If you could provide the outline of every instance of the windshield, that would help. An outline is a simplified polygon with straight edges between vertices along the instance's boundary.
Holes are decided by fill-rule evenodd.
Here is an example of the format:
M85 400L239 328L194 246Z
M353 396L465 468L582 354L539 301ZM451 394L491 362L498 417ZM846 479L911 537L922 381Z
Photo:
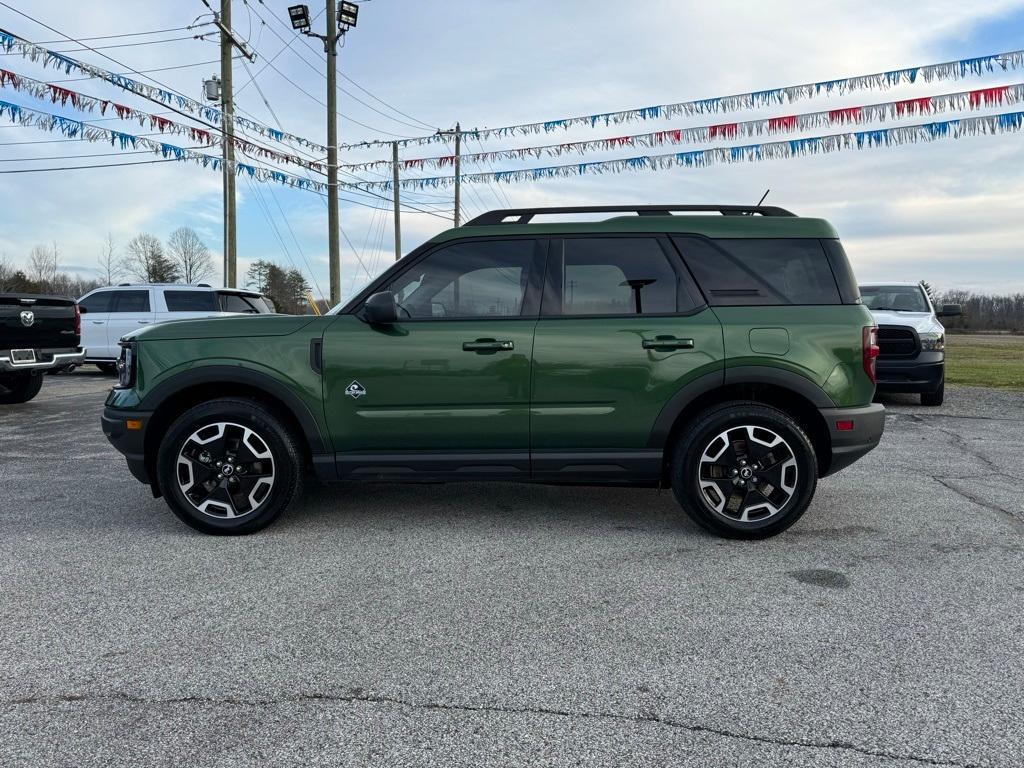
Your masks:
M927 300L920 286L903 286L891 285L865 286L861 285L860 290L863 304L871 310L877 310L915 312L929 312L930 310Z

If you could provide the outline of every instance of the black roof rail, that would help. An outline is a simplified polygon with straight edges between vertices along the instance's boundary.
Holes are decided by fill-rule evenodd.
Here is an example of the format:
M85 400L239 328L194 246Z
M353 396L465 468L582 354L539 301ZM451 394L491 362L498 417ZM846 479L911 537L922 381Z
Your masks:
M593 206L542 207L534 208L498 209L486 212L466 222L464 226L484 226L508 223L523 224L529 223L533 217L539 214L577 213L635 213L641 216L666 216L676 212L716 212L727 216L758 215L774 217L795 217L791 211L775 206L711 205L599 205ZM505 221L513 217L515 221Z

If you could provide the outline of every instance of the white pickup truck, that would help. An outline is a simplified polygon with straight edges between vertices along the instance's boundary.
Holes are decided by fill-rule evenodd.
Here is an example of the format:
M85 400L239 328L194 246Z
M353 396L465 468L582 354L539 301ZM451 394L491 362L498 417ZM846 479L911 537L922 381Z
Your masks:
M944 367L945 329L938 318L960 316L963 308L957 304L944 304L937 312L927 292L920 283L869 283L860 285L861 301L871 312L878 326L877 390L881 392L901 392L920 393L922 406L940 406L944 398Z

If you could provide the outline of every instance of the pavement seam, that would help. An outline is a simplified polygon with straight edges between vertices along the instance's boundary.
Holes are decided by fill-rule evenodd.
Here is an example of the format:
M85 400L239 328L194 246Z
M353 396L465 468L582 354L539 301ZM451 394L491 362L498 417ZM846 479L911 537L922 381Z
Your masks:
M1024 530L1024 521L1013 511L993 503L974 494L968 492L956 487L949 482L951 480L962 480L962 478L947 477L932 475L932 479L940 484L944 487L968 501L991 511L999 513L1009 519L1012 525L1020 530Z
M53 704L89 701L119 701L149 705L197 704L247 706L263 706L320 701L353 704L363 703L393 705L419 710L532 715L654 724L695 733L776 746L847 751L873 757L953 768L980 768L979 764L937 759L913 754L900 754L879 749L873 749L838 740L817 741L777 738L733 731L700 724L687 723L660 716L652 712L634 715L604 712L577 711L542 707L518 707L491 705L476 705L436 702L416 702L396 697L367 694L355 688L350 694L308 693L269 699L210 698L198 696L158 699L146 698L123 693L97 694L68 694L57 696L29 697L4 701L3 705Z

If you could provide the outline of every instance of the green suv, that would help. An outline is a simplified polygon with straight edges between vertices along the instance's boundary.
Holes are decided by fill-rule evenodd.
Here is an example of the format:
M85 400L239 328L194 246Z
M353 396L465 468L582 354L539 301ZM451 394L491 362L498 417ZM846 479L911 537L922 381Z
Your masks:
M121 340L120 381L107 398L102 428L127 459L129 469L190 526L211 534L248 534L269 525L295 500L307 475L322 481L496 481L670 487L686 513L701 526L728 537L761 538L780 533L803 515L820 478L844 468L879 444L885 409L871 402L875 389L876 330L832 225L772 207L708 206L616 206L493 211L438 235L396 263L352 300L322 317L272 315L170 322L135 331ZM616 213L603 221L533 222L538 215Z

